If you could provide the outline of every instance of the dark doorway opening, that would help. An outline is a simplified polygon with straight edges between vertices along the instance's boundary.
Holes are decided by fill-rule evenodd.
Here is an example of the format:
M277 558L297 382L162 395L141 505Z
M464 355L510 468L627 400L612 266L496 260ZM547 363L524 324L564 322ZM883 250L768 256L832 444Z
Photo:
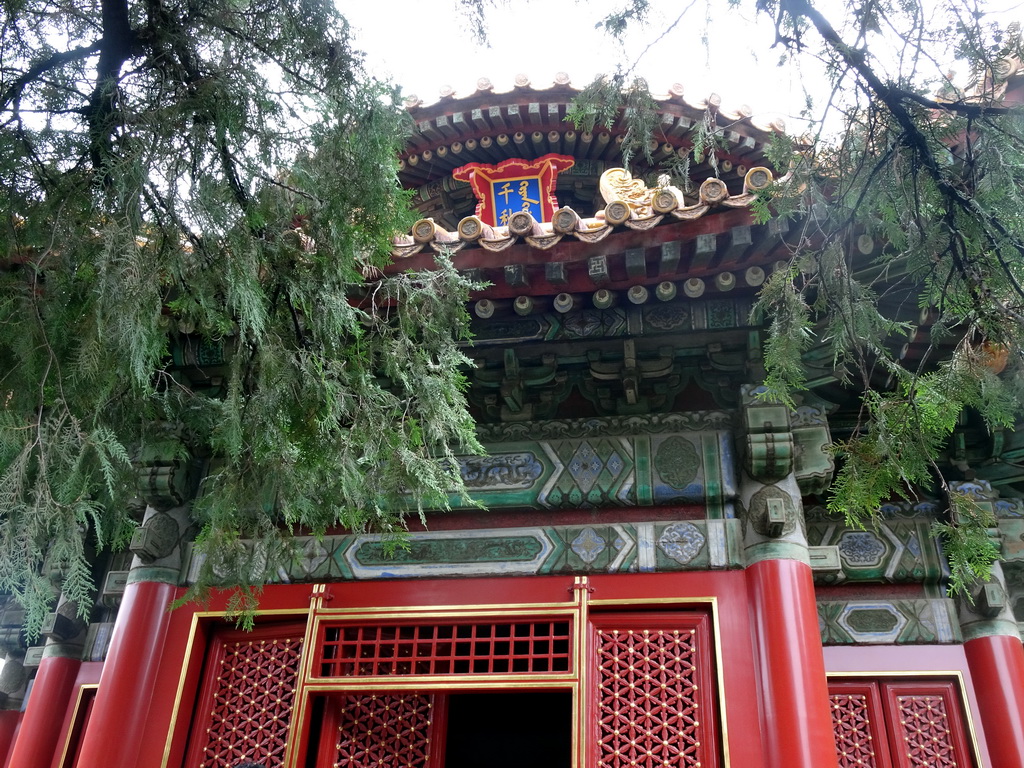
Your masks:
M449 695L445 756L445 768L478 768L482 765L492 768L569 768L572 754L572 693L563 691L540 691L535 692L481 693L453 694Z

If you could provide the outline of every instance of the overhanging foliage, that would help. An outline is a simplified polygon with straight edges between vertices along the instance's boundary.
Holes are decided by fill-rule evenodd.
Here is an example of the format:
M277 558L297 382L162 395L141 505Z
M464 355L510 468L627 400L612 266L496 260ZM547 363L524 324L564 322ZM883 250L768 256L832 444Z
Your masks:
M394 89L368 78L333 2L124 0L45 3L4 1L0 27L0 563L0 588L14 593L28 608L27 631L34 633L58 589L85 610L92 604L89 551L122 545L135 524L129 501L136 495L130 461L172 431L189 457L213 462L191 514L202 530L197 547L208 557L196 591L218 582L260 585L275 572L284 539L296 528L319 533L332 526L396 532L407 512L444 504L463 486L452 452L478 450L463 398L462 355L455 343L466 335L466 282L442 259L436 273L379 278L391 235L409 225L407 202L396 181L396 159L408 126ZM219 345L229 353L221 376L200 392L170 364L171 347L198 340ZM257 540L258 558L238 545L241 538Z
M938 488L949 494L947 479L972 477L976 469L949 449L951 436L966 419L979 417L989 429L1013 429L1021 415L1024 341L1024 199L1024 120L1013 93L1007 101L1005 73L1024 56L1018 27L997 24L971 3L954 0L943 2L853 2L842 8L804 0L758 0L749 6L773 19L776 45L787 58L822 61L832 87L818 112L808 94L809 138L796 142L781 137L769 154L778 171L793 171L755 215L791 217L803 226L792 242L790 269L776 271L763 289L755 314L768 320L764 376L769 398L789 403L806 385L806 353L832 358L837 382L864 394L856 424L833 448L842 459L828 505L854 526L872 525L884 501ZM982 516L956 513L966 503L952 495L950 523L939 526L952 567L951 588L962 591L977 578L986 578L997 553ZM635 112L644 83L633 81L631 68L600 80L582 93L572 115L577 121ZM903 359L900 348L920 316L926 317L932 343L920 359ZM639 0L603 22L614 33L648 17L652 4ZM954 60L967 61L974 75L969 84L957 83L938 67ZM700 126L695 154L714 146L716 126ZM628 145L642 150L647 141L641 130ZM672 29L695 4L681 4ZM880 251L860 250L864 243L882 243Z

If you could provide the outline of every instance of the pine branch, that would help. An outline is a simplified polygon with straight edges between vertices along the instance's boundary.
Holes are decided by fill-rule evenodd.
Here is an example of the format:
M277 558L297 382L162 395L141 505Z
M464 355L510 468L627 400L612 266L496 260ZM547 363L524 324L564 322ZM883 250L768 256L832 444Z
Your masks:
M0 110L7 110L12 103L17 103L26 88L37 82L42 75L71 63L86 59L101 51L104 44L102 39L85 46L81 46L65 51L58 51L45 58L38 61L33 64L11 82L9 86L0 93ZM80 110L70 110L76 113Z

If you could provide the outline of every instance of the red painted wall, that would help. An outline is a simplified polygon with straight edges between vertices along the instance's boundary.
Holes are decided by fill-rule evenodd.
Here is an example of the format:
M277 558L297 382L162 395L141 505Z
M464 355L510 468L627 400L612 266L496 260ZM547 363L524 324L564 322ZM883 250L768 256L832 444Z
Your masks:
M591 600L626 600L658 608L657 600L664 598L716 598L719 647L721 651L722 687L726 708L725 738L729 746L731 763L749 768L763 768L763 746L760 735L757 688L748 607L747 581L742 571L661 574L599 575L590 577ZM370 608L385 605L435 606L522 603L566 603L571 600L574 577L547 577L388 581L330 584L328 607ZM193 630L194 609L185 608L172 612L154 689L156 693L145 728L138 766L161 766L167 748L170 766L180 766L184 754L190 711L197 690L208 630L220 618L200 616L195 628L195 653L186 659L186 645ZM309 608L311 585L286 585L267 587L261 599L261 611L269 613ZM171 725L180 686L182 696L177 718ZM205 610L216 612L224 604L215 602Z
M60 730L61 737L57 744L56 751L53 758L52 768L61 768L61 761L67 748L72 746L68 742L82 686L98 684L103 666L102 662L82 662L67 704Z

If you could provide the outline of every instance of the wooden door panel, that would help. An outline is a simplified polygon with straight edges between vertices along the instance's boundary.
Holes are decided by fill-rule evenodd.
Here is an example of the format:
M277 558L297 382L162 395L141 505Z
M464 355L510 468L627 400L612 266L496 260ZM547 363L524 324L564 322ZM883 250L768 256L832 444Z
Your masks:
M837 750L841 768L975 768L956 682L945 680L888 680L830 681L829 688Z

